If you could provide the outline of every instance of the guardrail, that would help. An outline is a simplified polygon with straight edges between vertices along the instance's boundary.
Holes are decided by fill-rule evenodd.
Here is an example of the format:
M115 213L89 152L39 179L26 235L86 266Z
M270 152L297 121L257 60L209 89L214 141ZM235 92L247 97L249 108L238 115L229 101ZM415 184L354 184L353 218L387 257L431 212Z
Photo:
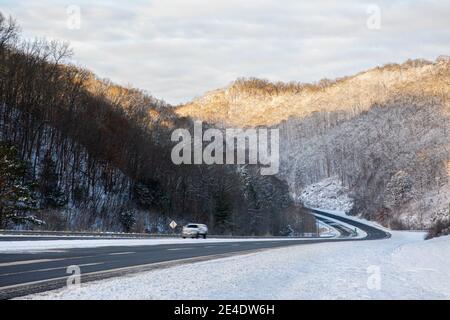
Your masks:
M174 234L158 234L136 233L131 233L109 232L98 232L66 231L46 231L24 230L0 230L0 235L6 235L29 236L68 236L91 237L103 237L126 238L141 238L164 237L174 237L178 235Z

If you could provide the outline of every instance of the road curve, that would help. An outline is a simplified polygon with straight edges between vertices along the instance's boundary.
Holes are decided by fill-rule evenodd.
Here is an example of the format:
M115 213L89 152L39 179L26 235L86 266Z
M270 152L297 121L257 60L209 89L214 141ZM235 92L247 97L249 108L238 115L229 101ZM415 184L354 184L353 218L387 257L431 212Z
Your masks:
M380 229L347 218L316 210L310 210L315 214L320 214L319 220L325 221L324 217L330 218L361 229L368 235L364 238L354 238L351 233L345 234L347 227L340 229L341 237L320 239L298 239L286 241L280 241L276 239L263 241L256 239L243 241L210 243L199 239L198 243L149 245L135 246L119 246L49 250L38 252L16 253L0 253L0 299L6 299L64 287L68 278L67 267L72 266L79 266L82 274L81 278L82 282L97 280L181 264L207 260L269 249L297 245L305 245L322 242L376 240L389 238L390 234ZM7 246L8 242L0 238L0 246Z
M364 231L367 235L366 237L357 239L352 239L353 241L358 240L377 240L386 239L391 237L390 233L383 230L364 223L363 222L355 221L354 219L343 217L343 216L325 212L315 209L308 209L314 214L319 214L317 215L328 217L350 225Z

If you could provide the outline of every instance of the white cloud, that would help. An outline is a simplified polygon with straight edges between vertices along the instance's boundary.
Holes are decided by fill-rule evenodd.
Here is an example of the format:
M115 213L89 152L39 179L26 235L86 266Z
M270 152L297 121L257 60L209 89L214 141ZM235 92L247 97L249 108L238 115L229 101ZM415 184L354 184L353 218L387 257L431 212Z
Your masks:
M400 62L409 58L423 58L434 59L437 55L450 53L450 4L443 1L365 1L349 0L343 1L253 0L173 0L101 1L73 0L68 1L44 0L37 3L30 0L0 0L1 10L16 17L22 26L26 36L45 36L70 41L76 53L75 60L99 74L122 84L132 84L172 103L187 101L209 90L225 86L239 76L253 76L285 81L292 80L306 82L346 75L387 62ZM66 26L66 8L70 5L77 5L81 8L82 21L81 30L69 30ZM369 30L366 25L368 5L378 5L381 10L381 30Z

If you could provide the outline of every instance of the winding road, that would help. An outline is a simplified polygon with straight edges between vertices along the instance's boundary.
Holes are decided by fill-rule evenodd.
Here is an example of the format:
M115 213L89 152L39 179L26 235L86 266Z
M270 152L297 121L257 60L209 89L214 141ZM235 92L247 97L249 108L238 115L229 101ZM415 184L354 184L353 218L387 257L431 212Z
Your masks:
M97 280L182 264L219 258L274 248L315 243L337 241L357 241L385 239L391 237L388 232L348 218L316 210L311 210L322 223L330 224L341 235L333 238L293 239L250 239L222 242L209 239L205 241L201 239L194 242L181 243L146 245L118 246L105 246L89 248L70 248L7 253L2 253L2 247L7 247L11 241L56 240L85 240L85 237L28 237L0 236L0 299L8 299L25 295L64 287L67 282L69 266L77 266L81 270L81 282ZM364 237L355 237L354 227L361 230L367 235ZM93 238L98 239L105 240L105 238ZM119 238L113 238L115 242Z

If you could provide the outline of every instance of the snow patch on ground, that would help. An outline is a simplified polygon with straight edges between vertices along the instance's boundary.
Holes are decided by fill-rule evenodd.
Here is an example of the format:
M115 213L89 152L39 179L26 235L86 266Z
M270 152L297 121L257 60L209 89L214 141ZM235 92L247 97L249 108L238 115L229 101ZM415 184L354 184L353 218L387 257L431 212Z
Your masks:
M320 237L336 237L340 235L339 231L335 229L335 228L320 221L319 222Z
M66 289L25 297L27 299L450 299L450 236L424 242L422 232L394 232L389 240L323 243L282 248L246 255L180 266L119 278L85 284L80 288Z
M417 199L412 200L408 204L401 208L399 210L397 218L401 221L404 226L408 228L418 228L427 229L433 225L438 220L450 220L450 184L446 184L437 189L431 190L423 194Z
M394 251L392 259L395 266L406 274L422 287L424 291L433 291L440 292L450 298L450 272L449 268L450 262L450 236L446 236L418 243L407 244L398 248Z
M353 205L353 201L348 195L349 191L343 186L337 177L331 177L314 184L312 184L303 189L299 196L299 199L305 206L349 212Z

